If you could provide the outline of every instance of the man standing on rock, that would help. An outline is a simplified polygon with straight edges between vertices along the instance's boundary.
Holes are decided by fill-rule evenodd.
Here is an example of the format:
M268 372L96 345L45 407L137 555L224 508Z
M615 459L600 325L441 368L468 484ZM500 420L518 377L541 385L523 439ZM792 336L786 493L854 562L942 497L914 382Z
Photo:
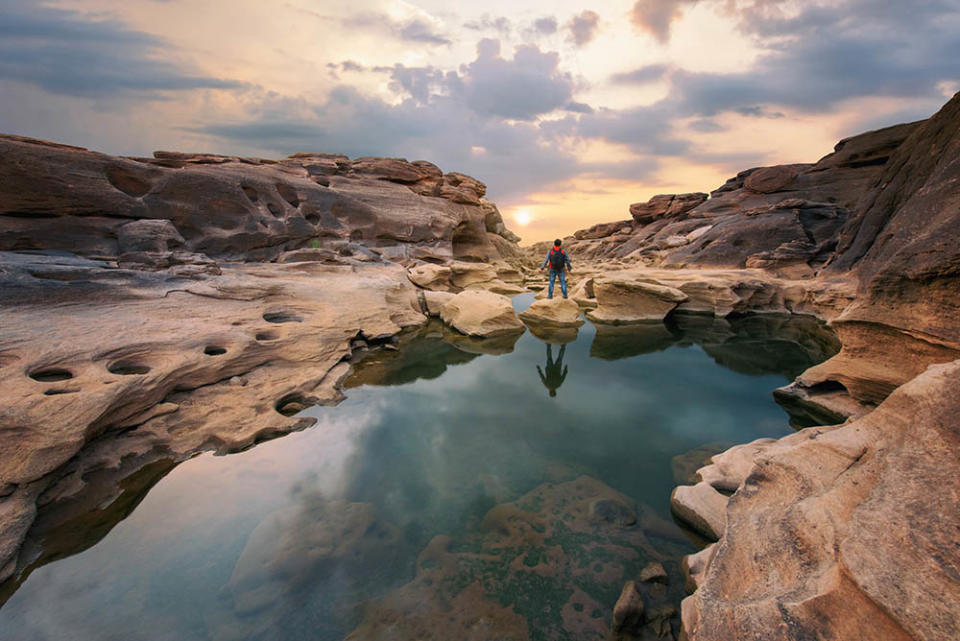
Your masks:
M567 299L567 287L565 275L566 268L572 270L572 265L566 253L561 247L561 239L555 239L553 247L549 250L540 269L545 269L549 263L549 276L548 299L552 299L553 295L555 280L559 277L563 298Z

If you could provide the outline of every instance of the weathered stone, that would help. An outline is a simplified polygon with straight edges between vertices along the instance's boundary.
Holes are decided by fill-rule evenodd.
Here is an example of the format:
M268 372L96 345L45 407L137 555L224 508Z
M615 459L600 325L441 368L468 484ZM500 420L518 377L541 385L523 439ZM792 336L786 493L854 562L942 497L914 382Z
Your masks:
M702 482L692 486L677 486L671 495L671 511L678 518L709 540L716 541L723 535L726 523L726 510L728 499L707 483Z
M641 582L668 583L668 576L662 564L658 562L652 562L643 568L638 579Z
M853 422L833 428L809 428L775 442L756 461L755 468L729 503L725 533L698 591L684 602L683 613L686 634L693 641L760 637L777 641L797 638L796 634L848 639L953 639L960 624L960 612L952 604L960 602L960 586L953 571L958 561L955 521L943 516L960 513L960 477L955 473L960 437L955 425L960 399L956 392L960 361L933 366L892 393L876 410Z
M637 203L630 205L630 212L635 222L641 225L648 224L662 218L679 218L708 199L708 195L704 193L689 193L687 194L668 194L655 196L645 203Z
M698 552L684 557L681 564L681 568L684 574L686 582L686 587L689 592L693 592L698 589L704 582L706 573L709 568L710 563L717 549L717 543L712 543Z
M429 315L433 317L440 317L441 311L444 305L454 297L453 293L441 291L435 291L427 290L423 292L424 298Z
M481 263L459 262L454 262L449 265L451 274L450 279L455 287L465 288L471 285L492 281L497 278L497 272L495 267L489 264Z
M769 194L780 191L792 184L797 177L799 172L795 166L787 165L779 165L781 166L764 167L751 172L746 178L744 182L744 188L758 193Z
M528 326L540 326L560 328L567 327L579 327L585 322L580 316L580 308L574 301L557 297L553 299L537 300L526 310L519 314L519 318Z
M687 295L677 289L647 282L624 279L595 279L593 287L598 305L596 309L587 312L587 317L594 322L616 324L623 324L657 320L661 320L680 303L688 299Z
M624 586L614 608L611 624L611 631L614 635L631 634L638 634L644 622L644 606L643 599L634 581L627 581Z
M522 333L525 328L515 313L509 298L488 291L471 289L459 293L445 304L441 310L441 317L444 322L464 334L483 338L503 334Z
M408 272L408 276L411 282L420 287L428 290L441 291L450 291L453 287L450 281L451 273L450 267L428 263L411 268Z

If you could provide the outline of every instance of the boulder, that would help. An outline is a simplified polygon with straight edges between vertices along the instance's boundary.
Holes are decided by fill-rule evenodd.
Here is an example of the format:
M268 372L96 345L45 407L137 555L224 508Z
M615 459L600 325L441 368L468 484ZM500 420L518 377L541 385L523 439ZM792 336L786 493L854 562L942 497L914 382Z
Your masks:
M668 583L668 576L662 564L658 562L652 562L644 567L639 576L639 581L643 582Z
M670 499L672 513L679 519L709 540L716 541L723 535L726 525L726 511L728 499L705 481L692 486L678 486L672 493Z
M426 290L441 291L449 291L453 288L450 281L451 273L451 269L445 266L428 263L416 266L408 270L408 277L412 283Z
M594 280L594 291L598 305L596 309L587 312L587 318L597 323L625 324L656 320L661 320L680 303L687 300L688 296L678 289L649 282L627 279L606 278Z
M615 636L624 635L634 635L640 632L644 622L644 605L642 596L639 592L635 581L627 581L622 589L621 593L614 607L611 624L611 631Z
M423 293L424 300L427 310L428 315L432 317L440 317L442 307L456 295L449 292L425 290Z
M580 309L575 301L557 297L553 299L537 300L526 310L519 314L519 318L528 326L540 326L558 328L575 328L580 326L585 322L580 317Z
M465 288L471 285L492 281L497 278L497 271L494 266L486 263L482 263L455 261L449 265L450 271L450 280L456 287Z
M514 312L511 300L505 296L482 290L470 290L461 292L448 301L441 309L441 317L444 322L464 334L484 338L502 334L523 333L525 327Z

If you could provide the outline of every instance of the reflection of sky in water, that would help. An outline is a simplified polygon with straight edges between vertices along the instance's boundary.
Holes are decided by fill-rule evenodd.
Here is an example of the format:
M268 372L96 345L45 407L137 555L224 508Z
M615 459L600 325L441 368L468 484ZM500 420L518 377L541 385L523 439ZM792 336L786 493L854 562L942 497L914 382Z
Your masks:
M512 354L480 357L450 367L438 378L385 387L364 387L348 390L348 399L337 408L310 408L304 413L318 418L317 426L227 457L200 456L179 466L154 487L137 509L92 549L37 569L0 611L0 637L20 639L193 639L246 637L223 635L223 629L243 630L243 620L222 621L223 590L253 529L267 517L309 495L375 505L379 514L403 535L396 554L406 556L398 576L379 576L376 587L382 591L409 578L409 563L433 535L469 530L492 505L515 499L545 481L563 481L587 473L667 517L669 493L674 484L670 458L710 442L739 442L788 433L787 417L772 401L771 390L788 380L782 375L745 376L720 367L699 345L676 346L620 361L589 357L594 330L588 323L564 354L569 373L552 399L535 370L546 365L545 345L528 333L519 339ZM348 629L310 622L313 637L298 634L307 620L277 623L289 638L341 638ZM354 577L326 590L364 590L363 577Z

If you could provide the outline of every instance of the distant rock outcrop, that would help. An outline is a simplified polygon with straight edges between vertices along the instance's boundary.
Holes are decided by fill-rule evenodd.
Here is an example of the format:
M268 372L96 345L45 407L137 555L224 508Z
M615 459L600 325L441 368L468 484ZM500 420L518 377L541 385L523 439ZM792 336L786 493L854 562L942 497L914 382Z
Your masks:
M224 260L269 261L285 252L313 245L337 250L346 242L359 242L391 260L487 260L519 255L516 236L506 229L495 205L484 199L485 184L461 173L444 173L432 163L392 158L350 158L334 154L302 153L276 160L159 151L151 158L122 158L53 143L14 136L0 136L0 250L65 250L89 257L115 257L131 248L123 240L130 237L129 223L155 222L164 228L162 235L186 251ZM155 247L135 251L163 252L174 248Z

